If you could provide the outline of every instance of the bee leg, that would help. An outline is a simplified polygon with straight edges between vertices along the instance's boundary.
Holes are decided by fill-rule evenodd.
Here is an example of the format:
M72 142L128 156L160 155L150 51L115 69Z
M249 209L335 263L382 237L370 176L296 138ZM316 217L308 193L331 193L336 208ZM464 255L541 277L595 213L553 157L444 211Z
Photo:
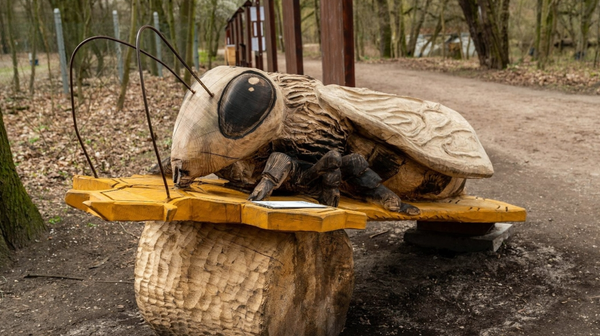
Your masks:
M162 160L161 163L165 175L168 176L172 176L173 174L170 155L168 157ZM161 173L160 168L158 164L154 164L151 168L148 169L148 174L153 175L160 175Z
M302 184L307 185L321 176L321 188L320 195L318 198L319 203L334 207L338 206L340 196L341 174L340 167L342 163L342 159L341 154L336 151L331 151L326 154L310 168L303 172L301 182Z
M272 191L280 187L283 182L287 179L290 172L296 171L296 165L291 157L283 153L277 152L273 152L269 157L266 163L265 169L263 171L261 180L254 189L248 200L255 201L260 201L271 195Z
M402 202L400 198L393 192L381 183L382 179L379 175L369 168L369 164L363 156L357 153L353 153L342 157L342 167L341 165L342 178L351 190L353 195L363 197L370 201L380 204L389 211L402 212L411 215L416 215L420 214L420 210L416 207Z
M339 189L341 184L341 170L338 168L333 170L322 175L322 187L321 194L318 199L319 203L324 204L330 206L337 207L339 203L340 193Z

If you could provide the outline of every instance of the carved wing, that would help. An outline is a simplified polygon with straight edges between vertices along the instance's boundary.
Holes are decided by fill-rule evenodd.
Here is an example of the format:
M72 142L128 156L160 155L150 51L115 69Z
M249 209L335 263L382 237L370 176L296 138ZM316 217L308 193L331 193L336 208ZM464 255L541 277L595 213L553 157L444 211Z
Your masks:
M489 177L493 175L493 167L475 132L469 123L457 112L440 104L413 98L405 97L359 88L352 88L335 85L320 86L315 88L321 106L333 113L337 112L352 122L357 131L366 136L380 140L401 150L415 160L432 169L452 177L475 178Z

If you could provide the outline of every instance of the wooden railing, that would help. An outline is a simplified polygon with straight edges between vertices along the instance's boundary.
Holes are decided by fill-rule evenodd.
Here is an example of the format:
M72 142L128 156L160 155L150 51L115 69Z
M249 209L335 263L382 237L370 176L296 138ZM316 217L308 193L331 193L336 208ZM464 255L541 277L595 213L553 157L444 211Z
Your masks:
M255 67L264 71L263 52L267 53L267 62L266 70L272 72L278 71L275 22L274 0L247 0L230 18L226 27L226 57L228 64L249 67ZM354 45L352 0L321 0L321 40L323 75L323 83L328 84L336 84L350 86L355 86L354 65ZM283 32L285 47L286 73L304 74L301 29L301 21L299 0L282 0Z

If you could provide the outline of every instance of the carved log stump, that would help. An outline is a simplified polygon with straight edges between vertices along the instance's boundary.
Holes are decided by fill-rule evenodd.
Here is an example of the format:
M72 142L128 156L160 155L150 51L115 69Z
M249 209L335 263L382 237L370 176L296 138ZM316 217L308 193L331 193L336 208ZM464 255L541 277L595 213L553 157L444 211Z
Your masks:
M147 222L140 240L135 269L135 287L137 303L143 316L159 335L338 335L343 328L353 289L354 281L352 249L347 234L342 230L324 233L304 232L290 233L264 230L244 225L229 225L192 222Z

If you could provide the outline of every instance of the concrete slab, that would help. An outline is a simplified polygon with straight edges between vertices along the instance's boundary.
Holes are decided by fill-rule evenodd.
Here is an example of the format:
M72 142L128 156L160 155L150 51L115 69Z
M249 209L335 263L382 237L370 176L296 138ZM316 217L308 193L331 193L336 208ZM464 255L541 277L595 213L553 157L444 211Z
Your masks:
M405 242L423 247L448 250L458 252L466 252L497 251L501 244L512 235L514 229L512 224L504 223L497 223L493 229L487 234L480 236L472 236L454 235L446 233L440 233L429 231L419 230L415 228L407 230L404 235Z

